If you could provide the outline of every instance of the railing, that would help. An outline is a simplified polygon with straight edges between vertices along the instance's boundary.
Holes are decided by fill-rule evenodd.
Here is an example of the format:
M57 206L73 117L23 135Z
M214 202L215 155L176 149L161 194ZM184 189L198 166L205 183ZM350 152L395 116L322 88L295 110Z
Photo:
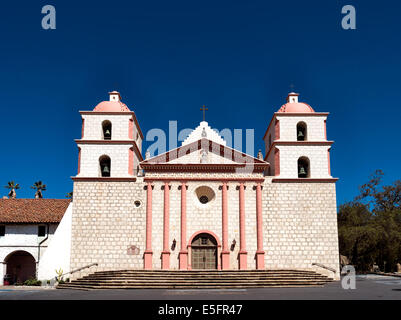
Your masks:
M336 270L334 268L328 267L322 264L318 263L312 263L312 266L316 266L326 269L335 273L336 273Z
M89 265L86 265L86 266L76 269L72 270L69 272L62 274L62 276L69 274L72 274L76 272L80 271L84 269L89 268L93 266L98 266L98 263L93 263Z

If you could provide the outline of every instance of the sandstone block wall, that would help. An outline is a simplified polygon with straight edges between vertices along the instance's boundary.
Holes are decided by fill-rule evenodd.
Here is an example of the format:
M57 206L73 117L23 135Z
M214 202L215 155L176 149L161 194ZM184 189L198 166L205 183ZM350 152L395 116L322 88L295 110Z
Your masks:
M80 172L77 177L101 177L99 159L102 155L106 155L110 157L111 161L111 177L129 177L129 151L130 145L99 144L77 144L81 149L81 157Z
M76 269L94 263L99 263L98 267L91 268L75 274L73 279L89 273L98 270L143 269L143 254L145 247L146 205L145 191L143 183L133 182L88 182L80 181L74 183L74 201L72 221L71 265L71 269ZM129 254L128 249L133 246L137 247L140 251L135 254ZM137 199L141 201L140 207L136 207L134 203Z
M332 272L311 265L317 263L339 270L335 183L274 183L268 178L263 185L262 196L263 218L263 243L265 254L266 269L311 269L333 277ZM138 182L86 182L80 181L74 183L74 206L72 224L72 239L71 268L75 269L96 262L100 264L97 268L91 268L90 271L99 270L142 269L146 230L146 192L142 178L138 178ZM193 234L201 230L210 230L222 241L222 192L219 188L221 182L188 181L187 197L187 243ZM154 181L152 208L152 233L153 269L161 269L161 253L163 249L163 216L164 198L163 181ZM178 188L182 183L172 181L170 192L170 231L169 235L170 265L171 269L178 269L178 254L180 250L181 192ZM245 183L245 205L246 249L248 253L248 269L255 269L256 264L254 258L257 244L256 219L256 192L253 188L255 183ZM236 246L230 253L231 269L238 269L239 233L239 198L238 183L230 182L228 192L228 247L236 239ZM213 189L215 196L207 205L201 205L195 193L196 188L205 185ZM129 255L126 250L133 245L139 248L139 255ZM141 205L138 209L133 203L137 200L141 200ZM176 242L175 250L171 248L174 238ZM88 273L84 271L74 277ZM338 277L338 271L334 277Z
M297 146L289 146L281 145L276 147L280 150L280 173L279 178L298 178L298 159L301 157L306 157L309 159L310 169L310 178L331 178L331 175L329 175L328 150L330 146L313 145ZM274 152L272 152L272 157L274 157Z
M306 116L277 116L277 118L280 122L280 141L297 141L297 124L300 122L304 122L307 126L307 141L325 141L325 131L324 122L327 118L327 116Z
M319 263L338 270L334 277L339 280L339 262L338 239L335 183L266 183L263 188L263 210L265 263L266 269L313 269L321 273L333 276L333 273L324 269L312 267L312 263Z

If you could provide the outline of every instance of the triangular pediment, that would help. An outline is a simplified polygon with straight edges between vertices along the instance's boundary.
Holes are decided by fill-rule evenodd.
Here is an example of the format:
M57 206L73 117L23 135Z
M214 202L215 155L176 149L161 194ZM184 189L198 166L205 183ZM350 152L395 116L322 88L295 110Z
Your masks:
M167 152L145 160L140 164L142 168L148 171L151 170L166 170L170 169L176 171L190 169L194 171L198 169L212 168L215 170L227 170L248 165L252 165L260 171L263 171L269 164L264 161L236 150L220 144L205 138L203 138Z
M199 140L203 138L207 138L207 139L219 144L222 145L226 146L226 142L220 135L217 130L212 129L206 121L202 121L188 136L182 143L182 146L188 145Z

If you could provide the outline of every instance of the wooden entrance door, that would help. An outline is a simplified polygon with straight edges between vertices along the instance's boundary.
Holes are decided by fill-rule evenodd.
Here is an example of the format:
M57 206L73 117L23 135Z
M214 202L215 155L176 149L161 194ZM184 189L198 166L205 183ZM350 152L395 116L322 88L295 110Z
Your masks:
M217 269L217 243L215 238L208 234L204 233L196 236L192 242L191 247L192 251L191 256L192 254L192 269Z

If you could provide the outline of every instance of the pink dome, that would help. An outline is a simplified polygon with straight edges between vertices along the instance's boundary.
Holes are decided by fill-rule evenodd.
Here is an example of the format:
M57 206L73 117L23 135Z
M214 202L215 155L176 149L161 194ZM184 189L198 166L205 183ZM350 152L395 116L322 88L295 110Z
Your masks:
M292 103L287 103L281 106L281 107L278 111L278 112L289 113L312 113L314 112L313 108L309 105L305 103L294 102Z
M93 111L100 112L130 112L130 109L123 103L119 101L102 101L95 107Z

